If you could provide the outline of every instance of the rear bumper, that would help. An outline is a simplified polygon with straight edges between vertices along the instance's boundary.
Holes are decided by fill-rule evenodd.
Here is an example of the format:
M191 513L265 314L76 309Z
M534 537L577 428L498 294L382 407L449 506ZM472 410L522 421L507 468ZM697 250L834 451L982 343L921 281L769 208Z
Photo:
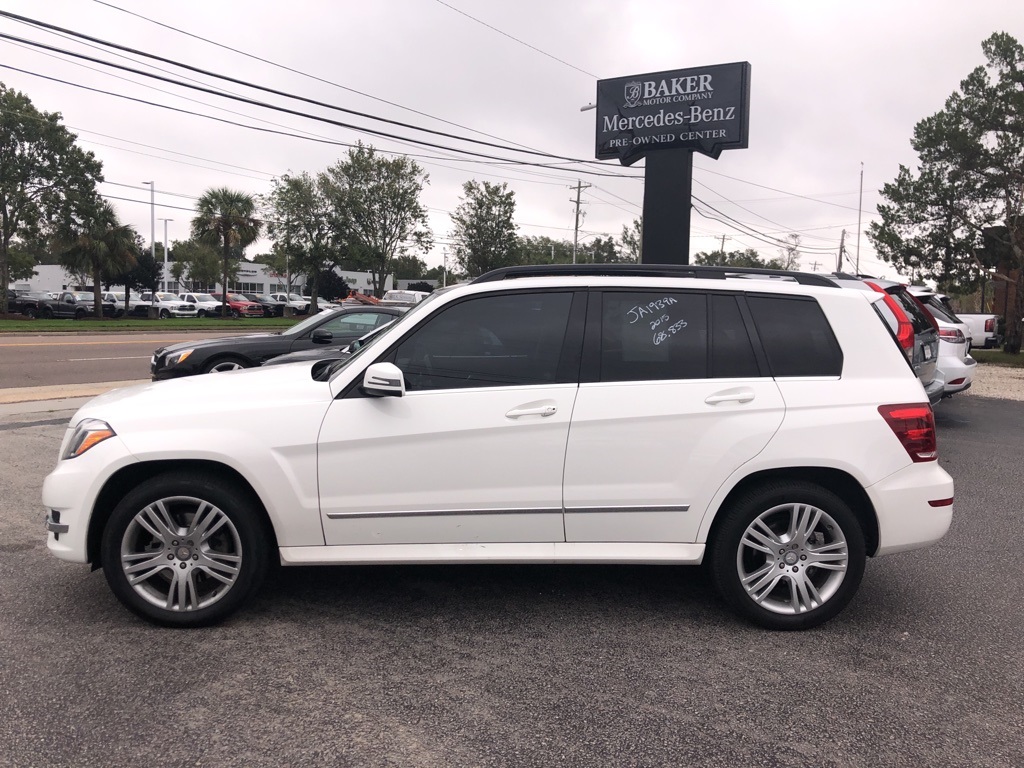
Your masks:
M924 388L929 401L930 405L935 406L942 400L945 392L945 385L943 377L937 373L936 377Z
M879 546L876 556L925 547L937 542L945 535L951 524L953 507L951 503L934 505L954 498L954 484L952 478L935 461L915 463L865 489L875 508L879 525Z

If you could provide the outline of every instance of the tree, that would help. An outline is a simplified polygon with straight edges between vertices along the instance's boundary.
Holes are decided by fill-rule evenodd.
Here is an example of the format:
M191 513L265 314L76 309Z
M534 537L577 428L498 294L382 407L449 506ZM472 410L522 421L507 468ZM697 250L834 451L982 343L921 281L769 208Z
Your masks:
M273 181L273 191L262 200L272 212L267 227L268 234L276 239L289 257L284 271L302 273L307 276L307 284L311 286L311 312L318 312L317 299L322 276L332 274L342 255L342 239L332 225L334 219L329 179L324 173L314 177L305 172L297 175L286 175Z
M729 252L718 250L709 253L703 252L697 253L694 258L694 265L723 266L741 268L760 268L783 269L782 263L778 260L764 261L755 249L738 250Z
M633 220L631 224L627 226L623 226L620 238L620 246L622 254L622 260L625 262L639 263L642 259L642 219L637 218Z
M400 250L411 244L426 253L433 242L427 222L427 211L419 199L428 177L416 162L404 156L389 158L378 156L373 148L360 144L349 150L346 158L327 169L325 190L329 198L335 237L342 243L350 267L370 272L375 295L381 297L387 276L393 273L393 260Z
M402 253L395 256L393 263L393 273L396 280L410 280L424 277L428 269L424 260L416 256Z
M1022 339L1021 304L1024 299L1024 48L1014 37L1002 32L993 34L981 44L987 63L974 69L947 100L942 110L916 124L911 144L918 156L917 171L901 166L894 181L885 185L881 193L886 202L877 206L882 221L872 223L867 233L881 257L902 272L945 285L959 284L965 290L977 285L985 269L981 256L985 231L1001 227L1008 271L1015 276L1007 313L1006 351L1019 353Z
M221 268L220 256L209 244L191 239L184 241L174 241L172 249L175 258L170 268L172 276L180 285L187 281L194 291L198 284L204 290L218 281L218 273ZM233 259L229 261L228 280L234 280L237 276L238 260Z
M514 191L509 190L506 183L495 184L473 181L465 182L460 204L452 214L455 259L471 279L491 270L516 264L518 252L518 238L514 221L515 203Z
M60 257L62 265L70 272L90 275L93 287L95 316L102 319L102 287L104 274L129 271L135 264L138 256L136 245L137 233L132 226L121 223L111 203L97 198L90 212L86 214L81 224L64 229L59 236L64 245Z
M316 277L316 281L312 291L311 296L319 296L328 301L332 301L338 299L343 299L348 296L350 289L346 281L333 270L320 272Z
M62 126L59 114L38 111L27 96L0 84L0 283L5 289L11 281L11 246L16 237L30 242L40 238L56 223L76 220L76 210L94 200L97 182L102 181L102 166L92 153L84 151L75 144L75 136ZM0 290L0 315L7 312L7 292Z
M423 281L418 282L411 282L408 286L408 290L425 292L426 293L432 293L436 287L429 282Z
M793 233L786 236L784 247L779 250L779 258L771 261L777 262L778 266L772 266L771 268L787 270L799 270L800 266L800 253L799 249L801 239L799 234Z
M218 247L222 260L222 316L228 316L227 297L231 262L233 258L237 261L243 254L244 248L260 237L261 223L255 216L255 200L250 194L221 187L207 190L199 199L196 205L197 214L192 220L191 225L193 238L210 245Z

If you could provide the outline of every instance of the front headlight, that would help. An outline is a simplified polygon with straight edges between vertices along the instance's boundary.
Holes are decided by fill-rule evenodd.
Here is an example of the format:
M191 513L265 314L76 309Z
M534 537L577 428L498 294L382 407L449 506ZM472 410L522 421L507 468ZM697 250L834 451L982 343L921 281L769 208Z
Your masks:
M190 356L194 350L192 349L187 349L170 354L165 359L165 367L170 367L178 364L182 362Z
M96 419L85 419L76 426L71 438L61 457L62 460L75 458L81 455L97 444L117 434L106 422Z

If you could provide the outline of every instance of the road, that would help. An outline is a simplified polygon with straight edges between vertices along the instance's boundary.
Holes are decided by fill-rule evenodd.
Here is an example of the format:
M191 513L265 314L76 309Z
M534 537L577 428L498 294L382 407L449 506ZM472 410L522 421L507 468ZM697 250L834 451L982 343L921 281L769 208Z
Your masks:
M1024 404L966 395L945 402L937 411L942 462L957 482L954 524L936 547L871 561L859 594L839 619L807 633L772 633L743 624L722 607L698 569L619 566L365 567L281 569L254 602L222 626L192 632L153 628L119 607L98 571L54 560L45 549L38 487L53 463L68 413L22 414L0 424L0 742L0 766L510 766L818 766L999 767L1024 765L1024 619L1019 597L1024 579L1024 486L1019 480L1024 441Z
M203 332L75 335L53 334L0 334L0 388L35 386L149 379L149 362L156 348L181 341L237 335L242 334L222 331Z

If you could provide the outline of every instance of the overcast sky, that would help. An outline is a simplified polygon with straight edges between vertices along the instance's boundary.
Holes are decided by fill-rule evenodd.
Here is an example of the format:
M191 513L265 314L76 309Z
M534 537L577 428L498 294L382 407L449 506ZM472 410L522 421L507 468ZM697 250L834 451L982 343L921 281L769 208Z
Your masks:
M289 0L178 0L166 3L115 0L4 0L0 9L288 93L421 127L588 160L594 157L595 112L579 109L594 100L597 79L741 61L752 66L749 148L723 152L718 161L696 154L692 193L744 226L692 216L691 254L709 250L755 248L765 259L779 255L774 239L800 233L803 269L834 269L842 230L851 256L857 253L859 183L863 163L862 233L874 218L881 187L916 158L909 144L915 122L937 111L971 69L984 63L980 42L998 30L1024 41L1024 3L1019 0L756 1L710 2L647 0L520 0L503 3L478 0ZM267 133L89 91L4 68L0 81L29 95L38 109L62 112L66 124L103 163L106 181L100 189L149 241L151 227L148 180L156 182L156 217L167 218L169 239L185 239L195 198L214 185L266 194L275 175L324 169L346 153L345 147ZM528 168L474 161L445 150L418 146L236 102L0 39L0 64L94 88L249 125L347 143L362 140L383 150L412 153L431 178L423 196L437 244L425 260L439 265L464 181L507 182L516 193L519 234L572 239L576 181L593 185L583 193L582 246L598 235L618 235L642 210L642 166ZM153 72L156 63L170 76L331 119L450 147L490 150L266 94L132 56L138 62L2 17L0 32ZM858 239L862 272L886 273L864 234ZM586 176L588 168L625 177ZM163 222L157 221L157 240L163 241ZM301 74L244 55L258 56Z

